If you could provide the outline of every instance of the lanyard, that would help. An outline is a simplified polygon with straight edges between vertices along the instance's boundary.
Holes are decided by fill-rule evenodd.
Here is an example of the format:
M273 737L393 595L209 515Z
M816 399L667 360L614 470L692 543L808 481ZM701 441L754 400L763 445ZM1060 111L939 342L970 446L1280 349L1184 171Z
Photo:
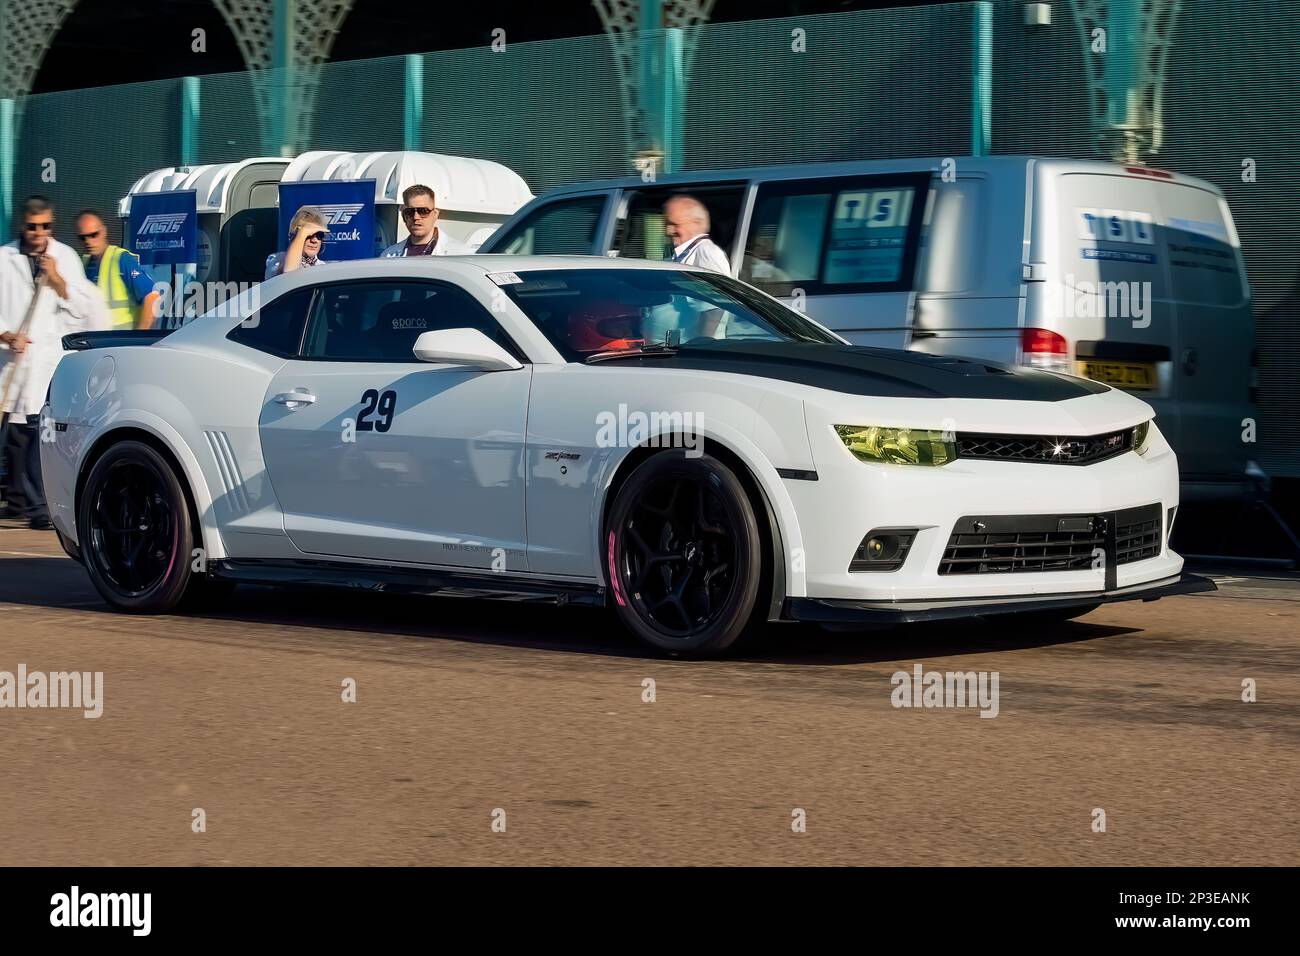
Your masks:
M434 232L428 243L413 246L409 237L406 241L406 246L403 252L403 257L412 255L419 256L427 256L432 255L439 238L439 233L436 227ZM411 248L421 248L426 251L411 253Z
M689 242L688 244L680 253L673 256L672 261L680 263L685 261L688 255L702 242L709 237L707 233L699 236Z

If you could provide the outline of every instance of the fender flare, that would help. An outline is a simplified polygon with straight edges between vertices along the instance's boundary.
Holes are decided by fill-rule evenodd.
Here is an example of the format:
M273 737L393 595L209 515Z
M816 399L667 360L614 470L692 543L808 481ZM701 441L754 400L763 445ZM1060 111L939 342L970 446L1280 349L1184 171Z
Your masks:
M167 421L150 412L137 409L131 409L119 413L87 435L76 465L76 473L78 486L90 451L98 445L102 439L114 432L131 429L146 432L162 444L180 465L187 488L192 497L198 515L203 544L209 561L223 559L226 555L219 528L216 523L212 496L198 460L179 432Z
M782 566L774 569L778 589L785 593L772 596L775 604L784 597L806 597L806 562L800 559L804 546L801 528L793 502L774 466L757 445L737 430L711 419L695 434L706 441L715 442L736 456L749 471L766 500L767 509L774 520L774 545L780 552ZM661 430L648 436L644 442L607 459L595 483L599 491L594 497L591 517L593 568L597 582L604 587L610 586L605 572L604 519L609 494L615 478L631 454L641 447L681 447L681 441L673 443L669 437L671 432Z

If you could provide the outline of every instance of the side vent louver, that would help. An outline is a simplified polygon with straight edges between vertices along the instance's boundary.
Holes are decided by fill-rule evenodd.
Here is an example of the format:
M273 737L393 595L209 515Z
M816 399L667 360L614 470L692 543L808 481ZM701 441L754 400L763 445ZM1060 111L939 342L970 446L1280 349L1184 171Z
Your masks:
M246 514L251 510L240 471L227 434L221 431L205 431L204 435L215 460L222 484L223 496L225 502L233 514Z

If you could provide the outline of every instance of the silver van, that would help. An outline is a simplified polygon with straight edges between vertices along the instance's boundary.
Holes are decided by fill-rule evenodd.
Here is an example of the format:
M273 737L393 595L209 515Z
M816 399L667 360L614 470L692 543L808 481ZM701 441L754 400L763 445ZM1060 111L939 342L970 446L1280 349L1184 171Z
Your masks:
M1250 488L1243 419L1253 418L1251 399L1254 330L1250 294L1233 220L1219 188L1198 179L1151 168L1023 155L813 164L705 171L661 177L650 183L638 177L563 186L532 201L501 226L478 251L518 254L586 254L662 259L671 255L663 231L663 202L674 193L692 194L711 211L710 236L728 253L734 275L799 308L853 342L1025 364L1091 377L1134 392L1155 406L1161 428L1179 453L1185 499L1240 495Z

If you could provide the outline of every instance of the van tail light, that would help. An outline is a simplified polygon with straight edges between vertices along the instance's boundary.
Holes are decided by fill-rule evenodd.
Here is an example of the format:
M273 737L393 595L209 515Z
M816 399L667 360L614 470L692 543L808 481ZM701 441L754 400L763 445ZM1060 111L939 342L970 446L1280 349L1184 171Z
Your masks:
M1050 330L1026 327L1021 330L1021 364L1052 371L1069 372L1069 347L1065 338L1058 333Z

